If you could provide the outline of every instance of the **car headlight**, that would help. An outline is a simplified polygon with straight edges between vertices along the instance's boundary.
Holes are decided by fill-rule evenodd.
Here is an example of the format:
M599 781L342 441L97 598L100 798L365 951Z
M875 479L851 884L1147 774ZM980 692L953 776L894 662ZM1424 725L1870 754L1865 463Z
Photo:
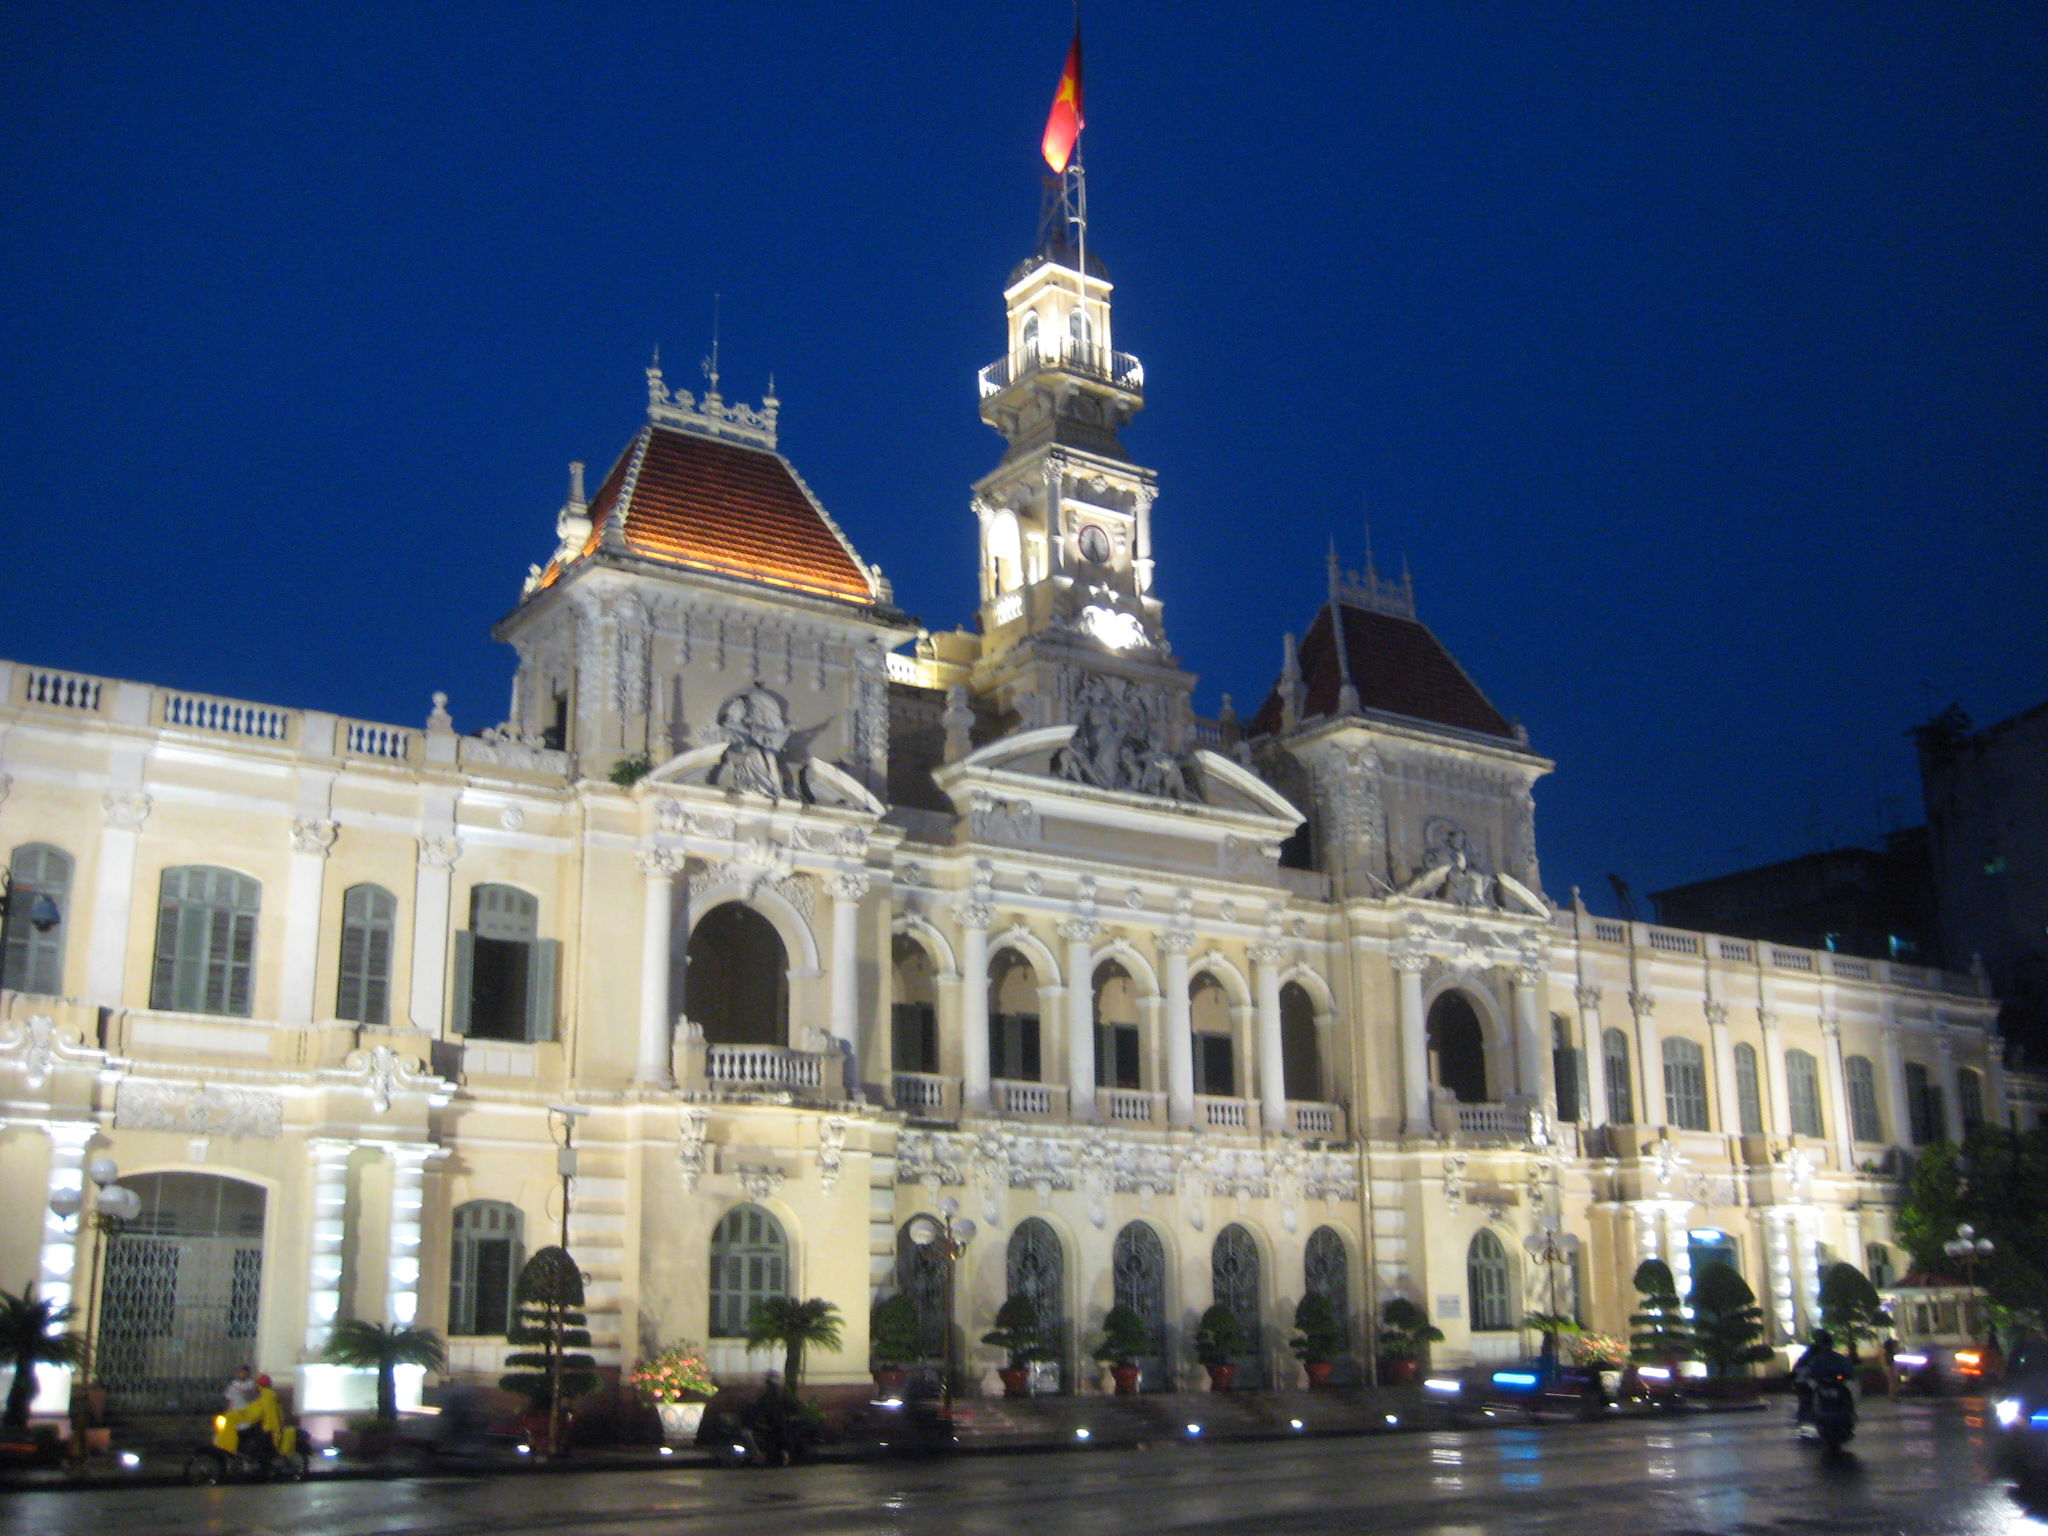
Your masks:
M1993 1408L1998 1423L2003 1427L2010 1428L2019 1423L2023 1406L2017 1398L2006 1398L1998 1401Z

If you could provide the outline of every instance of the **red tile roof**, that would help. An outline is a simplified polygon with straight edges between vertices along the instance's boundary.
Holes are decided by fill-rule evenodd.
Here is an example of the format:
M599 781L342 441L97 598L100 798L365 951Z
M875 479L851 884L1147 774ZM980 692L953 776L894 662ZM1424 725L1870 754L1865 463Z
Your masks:
M1515 732L1426 626L1419 621L1349 604L1343 605L1343 629L1351 678L1362 708L1511 740ZM1331 622L1331 607L1325 603L1300 644L1298 656L1306 694L1302 718L1335 713L1342 681ZM1253 733L1276 733L1281 721L1281 701L1277 685L1253 718Z
M772 452L652 423L644 426L606 478L591 506L592 529L584 554L597 550L613 517L623 517L624 540L631 553L665 563L724 574L861 605L876 601L877 593L852 550L782 457Z

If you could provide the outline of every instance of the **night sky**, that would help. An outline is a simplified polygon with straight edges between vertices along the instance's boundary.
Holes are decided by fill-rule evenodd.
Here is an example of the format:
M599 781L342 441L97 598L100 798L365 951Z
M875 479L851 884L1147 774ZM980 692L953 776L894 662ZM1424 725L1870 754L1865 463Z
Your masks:
M2027 3L1100 4L1086 14L1091 246L1116 278L1116 343L1145 362L1148 404L1125 443L1162 481L1154 525L1168 629L1211 714L1225 691L1249 714L1321 598L1328 541L1357 563L1368 517L1383 574L1412 566L1422 617L1559 770L1537 789L1546 887L1611 911L1610 869L1645 891L1918 820L1908 729L1954 700L1985 724L2048 698L2048 303L2048 5ZM1 439L15 506L0 653L24 661L418 725L438 687L466 732L502 719L512 659L486 633L550 549L570 458L601 476L644 416L643 367L659 342L672 384L696 389L720 292L725 395L754 401L776 376L785 451L907 608L935 630L972 618L976 553L967 489L1001 448L977 417L973 373L1003 350L1000 286L1036 236L1039 133L1068 41L1069 5L79 5L27 0L0 27L7 222Z

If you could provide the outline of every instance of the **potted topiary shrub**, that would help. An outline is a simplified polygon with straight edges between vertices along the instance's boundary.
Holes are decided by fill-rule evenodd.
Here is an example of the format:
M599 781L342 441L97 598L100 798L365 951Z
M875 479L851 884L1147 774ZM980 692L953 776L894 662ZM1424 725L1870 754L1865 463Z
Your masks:
M1311 1292L1301 1298L1295 1310L1294 1323L1296 1334L1290 1341L1290 1348L1301 1363L1311 1389L1326 1387L1336 1360L1344 1351L1346 1340L1342 1320L1327 1296Z
M694 1445L708 1401L718 1389L698 1346L687 1340L670 1344L633 1367L628 1382L656 1409L661 1421L664 1443L673 1446Z
M871 1308L870 1331L871 1369L879 1397L901 1397L911 1365L922 1359L923 1352L920 1320L915 1304L909 1295L900 1293L875 1302Z
M1116 1304L1104 1315L1102 1339L1092 1352L1094 1358L1109 1369L1115 1384L1116 1395L1136 1395L1141 1371L1137 1362L1153 1348L1152 1331L1138 1313L1128 1305Z
M1235 1315L1227 1306L1219 1302L1212 1304L1202 1315L1195 1334L1196 1357L1209 1373L1212 1392L1230 1391L1236 1374L1235 1359L1246 1351L1247 1341Z
M982 1342L1005 1350L1008 1362L998 1370L1006 1397L1019 1398L1029 1395L1030 1368L1033 1363L1054 1358L1043 1337L1041 1318L1035 1300L1020 1293L1009 1296L998 1310L994 1329L983 1335Z
M1378 1339L1379 1354L1382 1360L1381 1381L1390 1385L1409 1385L1417 1378L1430 1343L1443 1341L1444 1333L1430 1322L1423 1308L1412 1300L1399 1296L1388 1299L1382 1307Z

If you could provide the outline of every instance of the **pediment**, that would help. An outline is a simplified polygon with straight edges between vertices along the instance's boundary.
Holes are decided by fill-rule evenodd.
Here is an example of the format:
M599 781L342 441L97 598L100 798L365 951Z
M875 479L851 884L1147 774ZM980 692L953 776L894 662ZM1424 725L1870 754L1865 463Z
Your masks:
M715 742L685 750L651 771L639 783L644 786L689 786L719 790L730 798L766 807L779 804L795 807L809 805L847 810L879 818L886 814L887 807L846 771L823 759L809 757L784 762L784 796L771 796L758 790L741 787L727 770L727 755L732 749L727 743Z

